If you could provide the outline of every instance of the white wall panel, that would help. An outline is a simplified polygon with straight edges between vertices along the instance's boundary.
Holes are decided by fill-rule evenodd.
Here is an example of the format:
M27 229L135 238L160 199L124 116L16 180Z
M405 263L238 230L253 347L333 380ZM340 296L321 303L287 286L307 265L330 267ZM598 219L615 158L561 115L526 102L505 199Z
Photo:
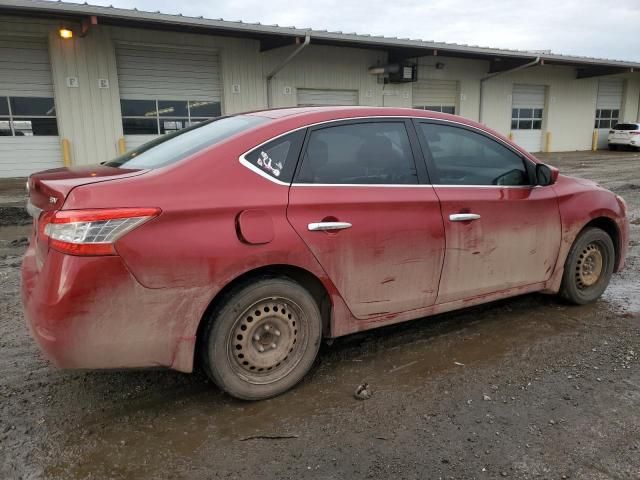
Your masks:
M71 145L71 160L74 165L94 164L109 160L117 155L117 143L122 134L122 128L119 110L119 93L115 57L108 27L94 26L85 37L75 37L69 40L61 39L57 33L57 27L51 28L49 40L59 124L60 136L69 140ZM70 77L78 79L78 88L67 87L67 81ZM110 88L99 88L99 79L107 79Z
M453 81L457 82L458 92L458 97L456 105L456 114L477 121L479 117L479 99L480 79L487 73L489 66L488 61L474 60L468 60L456 58L436 56L417 58L419 81L443 81L448 82ZM417 105L416 99L412 99L408 106Z
M46 28L43 24L37 22L29 28L30 24L17 21L17 27L24 26L24 31L7 36L0 34L0 102L6 102L6 97L54 97L53 81ZM61 153L59 136L0 136L0 178L27 176L34 172L46 169L59 167L63 165ZM11 33L12 26L0 20L0 28L3 33Z
M149 141L156 139L157 135L124 135L126 150L128 151L138 147Z
M437 106L451 106L455 107L456 113L459 109L458 105L459 95L459 81L448 79L421 79L419 75L419 80L413 83L412 96L412 103L414 107Z
M211 52L213 60L217 51L218 73L209 78L213 89L222 89L217 94L221 97L223 114L232 114L266 107L266 83L263 77L262 56L259 50L259 42L251 39L236 38L146 30L116 27L111 27L111 33L114 44L129 44L147 45L152 49L178 45L185 55L191 55L188 50ZM235 84L239 89L239 93L234 93L233 88Z
M13 96L38 96L53 97L53 82L47 40L47 36L35 37L8 37L0 35L0 95Z
M620 112L619 118L623 119L623 113L622 109L623 105L624 88L625 84L624 80L619 78L601 78L598 82L598 91L597 96L596 109L617 110ZM603 149L607 148L608 142L608 135L610 127L598 128L598 141L597 145L598 149Z
M542 130L552 133L551 151L589 150L591 146L597 90L597 79L576 79L575 69L571 67L553 66L544 65L497 76L486 81L484 85L483 123L508 137L510 130L513 84L544 85L547 89L546 111Z
M37 171L61 167L63 163L60 145L58 137L52 136L36 136L32 137L0 137L0 178L25 177Z
M545 104L545 85L532 85L514 84L512 96L512 108L544 108Z
M599 109L621 109L622 105L624 86L624 80L620 79L600 79L598 83L598 90L596 108Z
M208 100L221 101L222 89L218 54L217 50L197 50L186 48L172 48L159 46L128 44L116 44L116 59L121 99L195 100Z
M296 89L341 90L354 90L358 92L358 105L381 106L383 86L377 82L377 75L370 75L368 71L369 67L384 63L386 59L386 53L370 50L312 45L307 47L274 77L271 83L273 107L293 107L297 105ZM294 45L272 50L264 53L264 77L294 50Z
M296 93L297 95L297 105L302 106L330 106L334 105L347 106L354 106L358 105L358 90L330 90L304 89L298 88Z

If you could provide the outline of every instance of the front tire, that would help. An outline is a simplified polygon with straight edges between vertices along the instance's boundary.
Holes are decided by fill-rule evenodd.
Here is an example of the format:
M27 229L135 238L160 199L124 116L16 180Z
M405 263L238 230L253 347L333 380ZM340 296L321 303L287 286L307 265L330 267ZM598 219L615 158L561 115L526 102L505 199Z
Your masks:
M604 231L598 228L590 227L581 232L572 245L566 260L560 292L561 297L574 304L584 304L592 302L599 298L607 287L613 272L615 257L615 250L611 237Z
M608 147L609 150L612 151L616 151L618 149L617 145L611 144L609 144Z
M317 355L321 341L322 321L318 305L310 293L299 284L285 277L258 279L234 289L212 313L203 334L203 357L205 370L214 383L234 397L245 400L257 400L269 398L280 394L291 388L301 380L310 369Z

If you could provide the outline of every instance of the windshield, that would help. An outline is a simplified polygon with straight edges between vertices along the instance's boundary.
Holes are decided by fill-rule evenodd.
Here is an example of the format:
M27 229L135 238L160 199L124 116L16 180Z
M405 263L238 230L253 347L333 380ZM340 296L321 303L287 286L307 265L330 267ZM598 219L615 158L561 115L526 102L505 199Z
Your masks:
M107 166L128 168L151 169L162 167L179 161L199 151L222 141L238 133L242 132L269 121L267 118L252 116L240 116L223 117L198 124L171 134L165 135L144 144L110 161L103 163Z

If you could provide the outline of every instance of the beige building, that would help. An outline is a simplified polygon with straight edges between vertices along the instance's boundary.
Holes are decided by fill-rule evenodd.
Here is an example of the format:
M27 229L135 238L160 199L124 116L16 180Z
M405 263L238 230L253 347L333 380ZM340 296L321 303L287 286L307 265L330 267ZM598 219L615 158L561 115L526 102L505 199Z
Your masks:
M2 0L0 7L0 177L20 177L45 168L102 162L157 136L208 118L257 109L303 105L361 105L414 107L454 113L481 122L516 141L530 151L567 151L606 147L606 132L618 121L639 121L640 63L487 48L205 19L68 3L27 0Z

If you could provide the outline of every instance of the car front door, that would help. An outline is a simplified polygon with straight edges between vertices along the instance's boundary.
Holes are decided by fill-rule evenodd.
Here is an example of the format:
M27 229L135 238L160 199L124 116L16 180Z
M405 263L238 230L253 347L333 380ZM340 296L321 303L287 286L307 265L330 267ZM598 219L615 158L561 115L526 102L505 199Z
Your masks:
M416 120L416 127L427 161L430 176L441 205L446 241L445 256L437 303L441 303L474 297L515 287L538 284L550 278L558 255L561 239L561 223L557 199L552 187L534 186L534 164L503 142L477 129L453 123Z
M435 303L443 258L444 234L439 202L432 186L426 182L426 169L422 160L416 163L413 150L419 150L413 125L409 120L384 118L374 121L358 120L329 123L310 128L289 197L288 219L330 277L354 316L361 319L413 310Z

